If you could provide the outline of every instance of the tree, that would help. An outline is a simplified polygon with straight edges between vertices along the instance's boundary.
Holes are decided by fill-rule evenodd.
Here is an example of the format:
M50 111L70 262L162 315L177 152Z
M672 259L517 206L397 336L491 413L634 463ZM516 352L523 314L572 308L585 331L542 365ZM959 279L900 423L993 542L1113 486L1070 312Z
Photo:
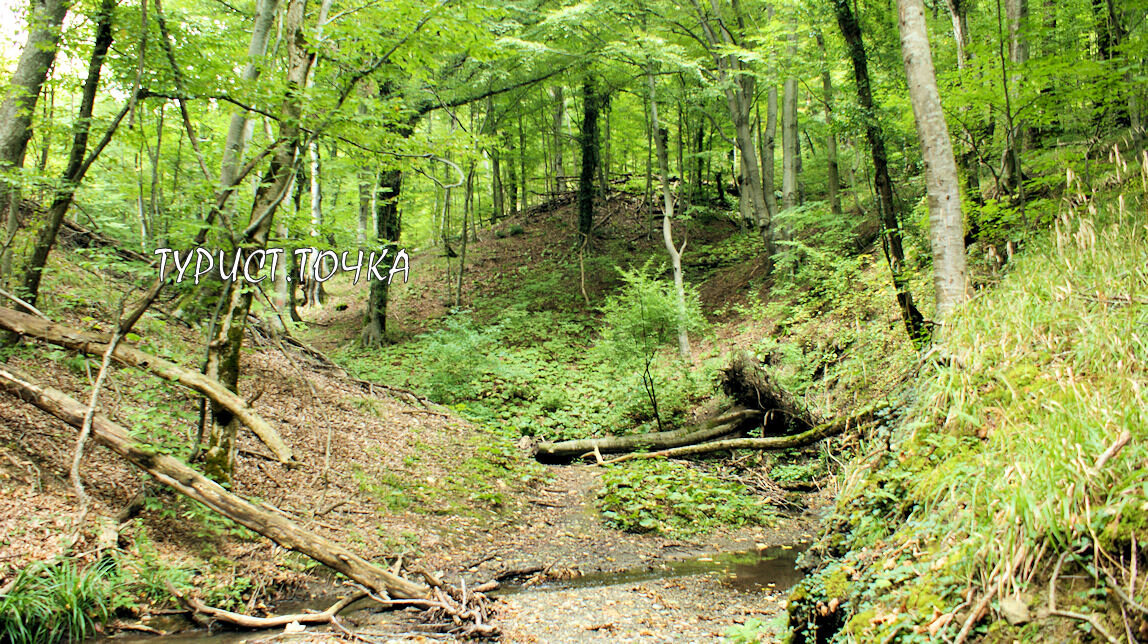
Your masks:
M0 106L0 171L11 172L23 166L27 145L32 133L32 118L43 85L55 58L60 36L60 29L69 4L66 0L31 0L28 16L28 37L9 83L9 88ZM0 281L7 280L11 271L11 243L15 236L19 225L19 201L18 178L12 176L0 184L0 212L6 213L4 238L0 240L3 255L0 259Z
M275 212L290 190L295 180L297 157L303 133L299 121L302 110L300 89L304 87L313 59L307 52L303 29L305 0L290 0L284 19L284 36L287 47L288 68L286 85L281 103L278 136L268 167L260 182L252 207L248 225L239 238L240 244L236 250L252 250L264 248L267 243ZM238 391L240 351L244 340L247 317L257 286L241 284L236 280L227 283L223 295L223 310L208 346L207 375L218 380L233 391ZM234 467L238 421L230 411L213 404L211 425L204 452L205 473L221 483L230 481Z
M881 236L882 245L894 285L898 303L908 335L915 344L922 345L927 342L928 334L923 317L915 306L906 278L903 273L904 255L901 233L892 193L885 143L875 109L868 69L868 62L859 22L851 9L849 0L832 0L838 24L846 43L854 74L858 102L864 114L866 134L874 167L874 176L877 192L877 203L882 227Z
M692 0L710 54L716 67L731 119L734 125L736 146L744 164L744 189L739 198L749 200L751 211L759 233L766 245L766 255L772 257L774 252L772 222L773 213L767 208L758 156L755 148L750 121L755 90L755 79L734 51L740 44L726 22L721 16L716 0L711 0L709 10L702 7L698 0ZM740 24L742 20L739 3L735 0L732 4L735 21Z
M43 271L66 213L73 201L76 189L96 158L107 144L118 125L137 96L133 94L128 103L115 119L103 138L89 156L88 143L96 98L105 59L113 40L112 28L116 4L114 0L102 0L97 15L94 41L81 96L68 163L47 214L47 219L36 238L29 261L25 269L22 295L29 304L36 305Z
M675 244L672 233L673 199L669 182L669 164L665 130L661 127L658 117L656 87L652 65L647 68L648 99L650 110L650 125L657 150L658 165L661 176L663 203L663 214L662 223L663 241L667 252L670 257L678 309L678 344L680 357L684 360L689 360L691 353L687 330L686 300L681 260L681 256L685 248L685 241L679 248Z
M936 297L936 320L944 320L954 307L966 299L965 273L964 234L957 168L936 82L922 0L898 0L902 52L913 110L925 165L930 216L930 239L933 256Z
M582 154L578 194L578 231L583 240L589 240L593 230L595 183L598 171L600 151L599 130L599 113L602 100L602 91L592 74L587 74L583 81L583 120L579 142Z

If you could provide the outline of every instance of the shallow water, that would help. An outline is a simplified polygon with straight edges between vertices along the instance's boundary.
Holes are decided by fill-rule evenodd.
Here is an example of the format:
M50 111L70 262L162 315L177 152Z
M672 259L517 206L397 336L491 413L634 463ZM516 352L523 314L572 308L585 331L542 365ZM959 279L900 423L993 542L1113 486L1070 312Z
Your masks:
M804 576L796 569L796 560L807 546L802 545L795 547L774 547L758 550L720 553L671 562L664 562L644 567L605 573L593 573L570 579L550 581L529 585L506 584L492 595L509 595L526 592L543 592L551 590L598 587L655 580L708 574L716 576L720 583L741 591L751 592L764 589L785 590L796 584Z
M674 578L707 575L714 577L716 582L739 591L754 592L766 589L777 591L785 590L795 585L804 575L796 569L796 560L807 546L803 544L793 547L774 547L757 550L720 553L613 572L587 574L573 579L549 581L530 585L506 584L490 595L499 596L532 593L543 593L559 590L602 587ZM274 635L277 631L190 630L170 635L158 636L140 636L135 633L123 634L113 639L118 642L133 643L155 642L161 644L237 644ZM329 597L285 602L276 607L279 613L302 612L305 608L326 609L336 599ZM343 616L370 609L372 603L364 601L351 605ZM171 628L177 620L168 618L152 625L161 628ZM312 633L326 631L324 626L312 626L307 629Z

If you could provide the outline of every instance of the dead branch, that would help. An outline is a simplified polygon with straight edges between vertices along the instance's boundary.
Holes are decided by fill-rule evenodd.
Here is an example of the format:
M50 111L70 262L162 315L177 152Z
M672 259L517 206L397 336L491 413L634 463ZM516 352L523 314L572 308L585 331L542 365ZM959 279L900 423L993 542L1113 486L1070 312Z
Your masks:
M367 591L359 591L340 600L322 612L284 615L271 617L255 617L208 606L196 598L180 593L167 581L167 589L180 603L193 613L200 614L212 619L251 629L265 629L283 627L294 622L301 624L321 624L330 623L337 615L351 604L368 596Z
M190 370L171 362L148 354L131 345L119 344L110 355L119 363L147 371L201 393L232 413L262 441L283 464L296 464L292 451L273 427L246 404L242 398L218 382L196 371ZM16 333L87 354L108 350L109 343L102 335L76 330L63 325L39 319L11 309L0 308L0 327Z
M80 474L80 466L83 459L84 449L91 432L93 419L97 408L99 395L103 385L110 366L111 356L114 352L122 337L118 327L113 334L103 355L101 365L91 392L88 406L82 418L80 432L75 445L70 472L70 480L75 490L80 507L75 529L79 530L88 512L89 500L84 488Z

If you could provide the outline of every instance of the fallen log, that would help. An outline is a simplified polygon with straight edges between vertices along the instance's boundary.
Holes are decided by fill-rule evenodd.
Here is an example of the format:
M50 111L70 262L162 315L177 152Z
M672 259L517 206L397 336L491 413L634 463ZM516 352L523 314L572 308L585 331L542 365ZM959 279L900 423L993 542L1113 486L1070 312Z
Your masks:
M151 475L160 482L218 512L222 515L270 539L286 549L300 552L344 575L376 593L404 599L424 599L432 596L427 586L409 581L376 566L342 546L305 530L283 516L231 493L177 459L157 452L148 446L133 439L125 429L101 414L95 414L92 423L92 437ZM40 385L6 365L0 365L0 388L75 427L81 427L87 410L85 406L56 389Z
M671 431L556 442L542 442L536 447L535 458L541 462L551 463L568 461L588 453L621 453L644 449L664 449L703 442L752 428L763 415L761 411L753 409L736 409L708 421L700 427L694 426Z
M109 248L122 259L130 261L137 261L152 265L155 261L154 255L150 257L139 252L135 251L95 230L86 228L72 221L66 219L61 222L61 228L59 232L59 242L73 248Z
M282 464L296 464L292 451L275 429L251 408L240 396L224 387L221 383L200 373L144 352L130 345L120 343L112 354L112 358L122 364L147 371L196 391L215 402L231 413L257 436ZM88 354L101 354L106 350L108 342L102 335L81 331L0 306L0 328L56 345Z
M872 418L873 410L869 409L851 416L821 424L800 434L754 438L740 438L717 440L650 452L636 452L605 461L603 465L643 458L678 458L722 451L742 449L759 450L776 450L789 449L807 446L865 424Z

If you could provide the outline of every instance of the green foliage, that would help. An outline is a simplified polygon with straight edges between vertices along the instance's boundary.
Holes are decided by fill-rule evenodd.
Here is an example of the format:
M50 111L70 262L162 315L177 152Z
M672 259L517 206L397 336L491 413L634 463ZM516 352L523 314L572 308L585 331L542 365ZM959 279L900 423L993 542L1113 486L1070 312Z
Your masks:
M901 641L926 641L906 633L962 601L961 592L1021 550L1057 553L1087 546L1123 557L1133 538L1143 539L1148 521L1148 449L1136 438L1148 435L1143 394L1148 384L1141 366L1148 358L1148 347L1140 338L1148 313L1148 304L1138 295L1148 278L1148 230L1123 204L1143 196L1131 196L1126 193L1091 194L1083 205L1067 207L1047 234L1029 241L1000 285L961 307L948 322L942 358L925 361L925 376L912 386L906 412L893 434L877 432L875 441L890 440L893 448L877 458L847 466L829 546L845 555L839 565L849 572L847 633L859 640L883 639L900 630ZM1124 430L1133 439L1104 466L1095 465ZM835 567L829 566L805 585L826 593ZM1104 605L1093 605L1084 612L1105 611ZM1065 593L1066 601L1089 601Z
M677 337L679 329L684 327L689 332L696 332L705 327L697 294L693 289L687 288L685 302L679 302L671 281L657 278L651 259L638 269L630 270L618 269L624 283L619 292L608 298L602 309L604 317L602 338L602 347L619 364L627 364L646 357L659 347L668 344Z
M769 524L773 516L770 507L741 484L722 479L698 467L676 462L650 459L633 461L609 467L602 476L603 488L599 491L598 503L602 516L609 525L629 532L656 532L670 534L693 534L705 532L719 525Z
M491 353L497 342L497 336L491 330L479 329L468 314L462 313L449 317L442 328L432 332L413 362L427 375L426 392L431 399L441 403L454 403L475 397L479 391L477 383L481 376L492 372L497 364L491 357Z
M15 644L33 644L83 640L92 634L96 624L107 621L112 611L110 597L115 575L114 564L107 559L81 569L72 559L59 559L52 561L34 563L20 571L7 594L0 597L0 639Z
M779 629L769 622L755 618L749 618L742 624L738 624L728 627L723 634L723 640L732 644L754 644L774 641L775 634Z

